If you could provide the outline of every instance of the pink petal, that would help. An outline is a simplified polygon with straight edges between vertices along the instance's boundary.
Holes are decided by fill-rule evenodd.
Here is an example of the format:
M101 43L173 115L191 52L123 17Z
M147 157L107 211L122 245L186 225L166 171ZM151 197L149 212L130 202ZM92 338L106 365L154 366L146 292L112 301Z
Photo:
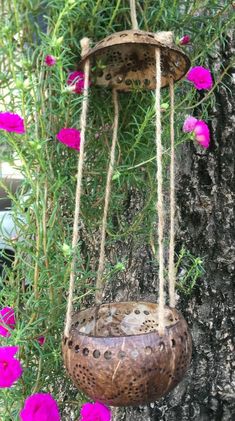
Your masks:
M43 346L45 342L45 337L43 336L41 336L37 338L37 342L38 342L40 346Z
M197 66L195 67L190 69L190 70L187 75L187 80L188 80L194 84L195 88L199 90L204 89L211 89L213 85L213 82L210 70L205 68L201 66Z
M23 421L60 421L60 416L58 407L57 403L51 395L47 393L37 393L32 395L27 398L24 404L24 408L20 411L20 419Z
M0 356L3 358L7 357L12 358L14 357L17 352L19 352L19 347L17 346L7 346L5 347L0 347Z
M20 134L21 134L25 133L24 122L24 121L18 114L14 114L9 112L0 112L0 129L4 130L8 132L14 132Z
M23 372L23 370L20 361L14 358L15 355L17 351L18 353L19 348L17 347L10 346L6 347L0 347L0 388L7 388L12 387L15 382L20 378Z
M75 149L79 151L80 149L80 131L76 129L72 128L64 128L60 130L60 131L57 135L57 139L64 144L69 147Z
M195 137L198 142L202 147L207 148L209 147L210 141L210 133L209 129L207 125L204 121L200 120L198 120L195 126L194 131Z
M180 40L180 42L179 40L180 45L185 45L189 43L190 41L190 36L188 35L184 35Z
M193 131L198 120L192 116L188 116L184 122L183 127L183 132L191 132Z
M13 328L14 327L16 323L15 318L14 309L10 307L4 307L0 312L0 324L2 320L5 324L6 324Z
M81 414L82 418L81 421L110 421L111 419L111 412L109 408L108 408L104 405L98 402L92 404L90 403L86 403L82 406L81 410Z
M80 94L83 92L84 88L84 73L80 71L75 71L70 73L67 80L67 84L73 87L73 92Z
M55 57L51 56L52 55L47 55L45 58L45 64L50 67L54 66L56 62L56 61Z
M11 334L8 329L3 326L0 325L0 335L4 337L10 337L11 335Z

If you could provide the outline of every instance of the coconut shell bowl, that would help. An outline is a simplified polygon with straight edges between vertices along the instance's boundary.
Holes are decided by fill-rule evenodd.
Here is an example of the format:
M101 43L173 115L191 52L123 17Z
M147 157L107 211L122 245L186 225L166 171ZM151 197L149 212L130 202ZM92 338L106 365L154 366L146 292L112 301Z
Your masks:
M165 324L164 333L160 335L158 329L158 305L150 302L121 302L117 303L104 304L83 310L74 314L69 337L63 340L63 351L65 366L74 384L83 392L94 400L113 406L133 406L154 402L169 393L182 379L190 363L192 348L191 336L186 322L182 316L176 309L165 306Z

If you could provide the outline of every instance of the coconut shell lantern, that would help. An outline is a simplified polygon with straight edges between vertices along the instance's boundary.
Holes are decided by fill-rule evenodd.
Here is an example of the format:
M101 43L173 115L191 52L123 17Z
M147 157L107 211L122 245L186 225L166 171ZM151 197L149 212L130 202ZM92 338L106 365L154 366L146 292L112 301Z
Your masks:
M73 313L73 295L76 266L76 257L75 253L72 263L65 329L62 348L66 369L74 384L89 397L102 403L114 406L133 406L150 403L166 395L181 381L191 361L192 345L191 335L185 319L175 308L174 226L175 203L174 198L174 84L186 74L190 65L189 58L173 42L172 32L151 33L138 30L134 2L130 0L133 30L119 32L111 35L98 43L94 48L89 49L88 39L82 40L82 58L79 66L85 72L85 81L81 119L81 145L79 158L73 240L73 249L77 247L79 235L78 227L84 154L86 121L87 117L89 80L90 74L93 83L113 91L114 114L113 135L107 177L101 235L100 256L97 274L95 306ZM158 194L157 208L158 218L158 238L159 286L158 303L144 302L124 302L103 304L105 247L106 227L118 129L118 91L131 92L137 89L141 90L149 89L155 90L156 100L156 147ZM170 230L168 279L169 291L169 306L165 305L164 283L165 285L163 247L164 218L162 176L161 113L160 104L161 88L169 86L171 107L170 118L171 149L170 192Z

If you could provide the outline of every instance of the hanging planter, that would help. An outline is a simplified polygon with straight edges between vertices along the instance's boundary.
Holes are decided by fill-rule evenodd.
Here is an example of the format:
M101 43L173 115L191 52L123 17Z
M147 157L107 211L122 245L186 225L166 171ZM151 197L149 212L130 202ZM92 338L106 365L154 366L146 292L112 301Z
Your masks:
M89 57L91 64L92 70L91 77L94 84L104 87L111 87L124 92L133 90L133 88L154 90L156 86L156 68L155 51L158 47L161 51L161 87L166 87L169 83L169 75L175 81L180 80L187 72L190 66L190 62L186 54L173 44L173 34L170 32L164 32L154 33L137 30L129 30L120 32L107 37L101 41L82 58L81 67Z
M83 102L81 118L81 137L73 237L72 247L75 251L78 241L78 228L87 113L90 67L92 66L93 82L98 85L113 89L114 116L113 135L106 186L101 236L100 255L97 276L95 306L73 314L73 295L76 265L76 254L72 261L67 311L63 344L63 353L66 368L75 385L86 394L93 399L112 406L123 406L144 404L155 401L165 395L180 382L190 364L192 348L191 334L183 317L175 308L174 226L175 203L174 194L174 83L185 75L190 65L188 57L174 45L171 31L155 34L138 30L134 2L131 0L131 13L133 30L116 33L99 42L93 49L89 50L88 39L82 39L82 57L81 66L84 70L85 77ZM118 91L131 91L134 87L151 89L155 89L157 179L158 191L157 213L158 217L158 237L159 285L158 304L146 302L127 302L102 304L104 285L105 240L108 209L115 156L118 126ZM165 305L164 280L165 269L163 252L164 214L162 182L162 158L160 97L161 87L169 86L171 108L170 117L171 151L170 190L170 215L168 285L169 289L169 307Z
M75 385L92 399L113 406L123 406L145 404L156 400L164 396L178 384L187 370L191 357L191 337L184 319L177 310L165 307L165 328L162 336L158 330L158 304L143 302L122 302L106 304L81 311L73 316L69 338L64 337L63 350L66 368Z

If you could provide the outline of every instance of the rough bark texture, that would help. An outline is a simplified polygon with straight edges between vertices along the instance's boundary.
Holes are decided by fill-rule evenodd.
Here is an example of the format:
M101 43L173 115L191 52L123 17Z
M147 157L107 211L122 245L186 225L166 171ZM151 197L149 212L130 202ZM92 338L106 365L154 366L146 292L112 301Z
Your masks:
M179 305L187 320L191 329L194 345L192 364L187 376L175 390L164 399L147 407L117 409L113 418L117 421L145 421L149 420L168 421L186 421L190 420L203 421L231 421L235 415L234 337L233 287L235 260L234 195L235 185L234 169L235 145L233 136L234 126L234 82L231 77L226 77L224 83L228 88L221 84L215 91L216 101L215 109L211 111L212 123L211 127L212 141L209 150L204 151L191 144L183 146L179 155L177 197L179 227L177 237L179 246L183 243L195 255L204 257L205 275L188 300L182 299ZM121 245L122 252L129 257L129 268L125 279L120 281L111 292L112 298L116 300L141 298L154 299L156 270L151 266L149 256L150 250L144 245L140 247L134 244ZM211 65L226 66L234 51L233 39L228 38L226 49L218 54ZM132 191L126 217L131 217L132 209L141 206L142 197L136 197L136 193Z

